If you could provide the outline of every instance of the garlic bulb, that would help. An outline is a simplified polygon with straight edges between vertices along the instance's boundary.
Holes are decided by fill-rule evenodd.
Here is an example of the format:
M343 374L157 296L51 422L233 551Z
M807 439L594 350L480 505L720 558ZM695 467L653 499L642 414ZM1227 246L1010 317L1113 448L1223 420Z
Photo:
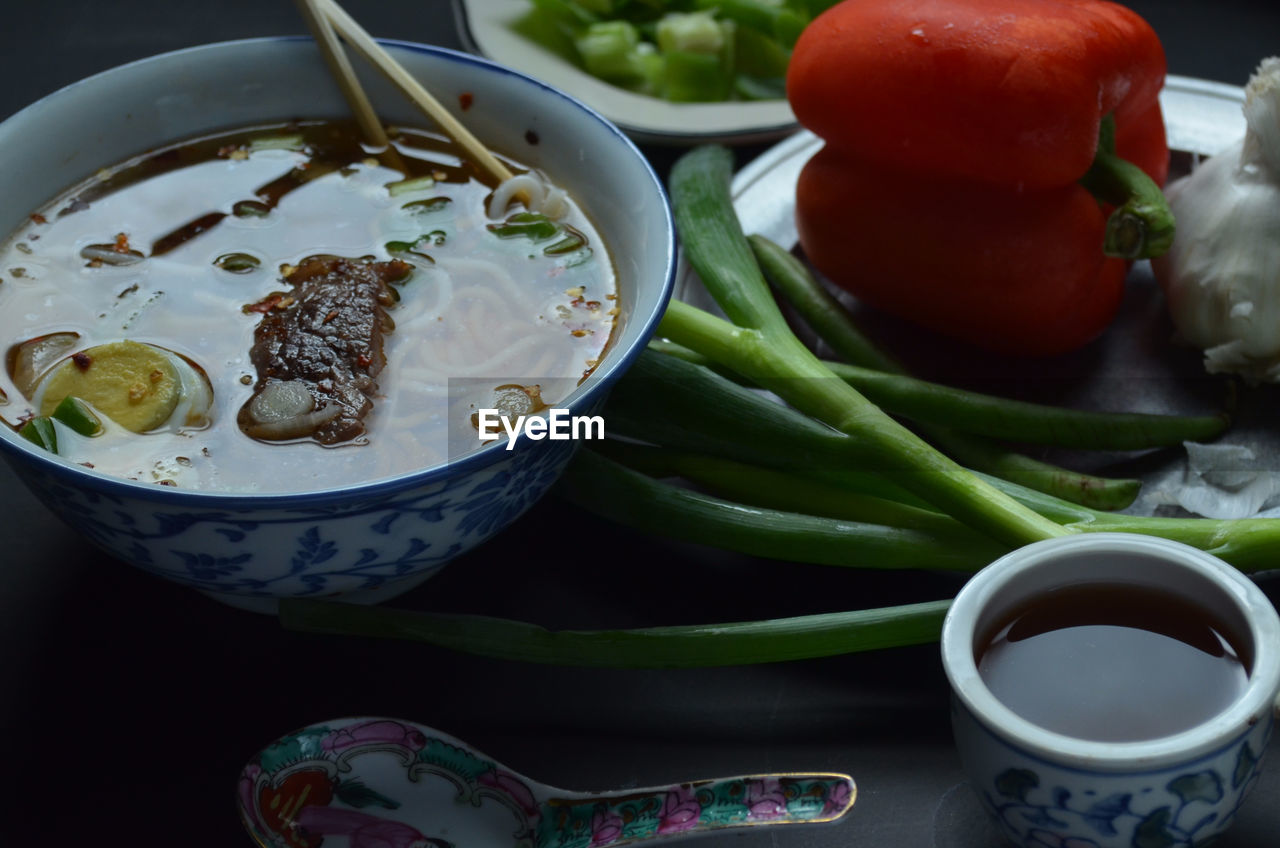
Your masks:
M1189 175L1167 186L1166 195L1177 222L1177 234L1169 252L1151 263L1167 297L1170 313L1180 336L1205 351L1206 369L1211 373L1237 373L1250 382L1280 382L1280 57L1264 59L1245 89L1246 135L1236 144L1201 164Z

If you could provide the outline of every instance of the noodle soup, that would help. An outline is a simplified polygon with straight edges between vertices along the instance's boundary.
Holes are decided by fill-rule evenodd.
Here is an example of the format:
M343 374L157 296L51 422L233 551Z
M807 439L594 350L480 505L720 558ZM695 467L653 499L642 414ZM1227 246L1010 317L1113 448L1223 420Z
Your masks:
M100 173L34 213L0 250L0 333L7 350L0 418L25 431L32 417L49 422L59 455L115 476L187 489L228 492L315 491L395 476L448 461L480 445L473 423L475 409L527 398L530 410L562 401L596 365L610 342L617 314L614 266L593 225L570 199L557 216L529 213L518 202L507 205L448 142L425 132L399 129L392 149L375 153L361 145L353 126L341 121L260 128L173 145ZM350 359L316 366L315 339L329 339ZM58 413L63 397L85 395L79 408L91 424ZM361 312L343 285L367 292ZM104 392L103 375L121 379Z

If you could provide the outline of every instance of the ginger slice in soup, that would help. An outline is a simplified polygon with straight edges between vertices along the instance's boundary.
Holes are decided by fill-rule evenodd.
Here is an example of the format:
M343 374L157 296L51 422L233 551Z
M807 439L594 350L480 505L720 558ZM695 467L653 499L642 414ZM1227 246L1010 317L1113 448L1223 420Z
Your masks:
M54 370L45 382L40 414L49 416L66 396L75 396L89 403L100 413L126 429L140 433L155 429L170 419L182 395L182 380L169 356L153 346L127 340L99 345L72 355Z

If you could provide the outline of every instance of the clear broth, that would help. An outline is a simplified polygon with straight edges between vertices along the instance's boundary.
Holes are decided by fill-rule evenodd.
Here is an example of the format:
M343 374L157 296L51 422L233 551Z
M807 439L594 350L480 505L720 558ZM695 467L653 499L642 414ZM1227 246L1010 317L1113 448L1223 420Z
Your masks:
M585 237L588 252L550 253L528 238L500 238L488 229L483 205L492 188L448 141L418 130L397 129L393 151L369 151L348 122L310 122L249 129L174 145L111 168L49 202L0 248L0 343L12 353L22 342L53 333L77 333L76 349L126 338L159 346L198 366L214 390L210 424L137 434L109 426L103 435L87 439L59 427L59 452L69 459L124 478L194 489L239 492L311 491L391 477L444 462L480 446L470 415L498 386L538 384L543 400L553 405L570 393L599 362L617 322L614 266L593 224L574 202L562 222ZM416 267L409 281L395 286L399 301L388 311L396 327L385 340L387 361L363 439L328 449L309 440L267 443L248 438L236 425L236 413L252 393L255 374L249 355L260 314L243 309L285 289L280 269L316 254L410 260ZM14 427L36 410L38 398L23 394L8 367L0 377L0 418ZM87 262L86 247L120 245L119 233L139 261L119 265ZM431 186L393 195L388 184L428 175ZM227 256L252 257L257 267L226 263Z

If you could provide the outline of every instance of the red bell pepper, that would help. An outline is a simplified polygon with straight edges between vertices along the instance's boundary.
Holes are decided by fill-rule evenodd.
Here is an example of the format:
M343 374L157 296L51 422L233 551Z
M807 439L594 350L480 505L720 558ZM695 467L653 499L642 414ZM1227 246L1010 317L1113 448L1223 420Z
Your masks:
M823 138L826 146L804 169L797 190L797 220L802 245L815 268L871 305L986 348L1010 353L1051 354L1071 350L1090 340L1111 321L1119 304L1128 259L1160 254L1172 239L1172 220L1158 188L1167 174L1168 151L1157 97L1166 71L1163 51L1154 30L1129 9L1102 0L846 0L815 19L796 45L788 76L788 95L799 122Z

